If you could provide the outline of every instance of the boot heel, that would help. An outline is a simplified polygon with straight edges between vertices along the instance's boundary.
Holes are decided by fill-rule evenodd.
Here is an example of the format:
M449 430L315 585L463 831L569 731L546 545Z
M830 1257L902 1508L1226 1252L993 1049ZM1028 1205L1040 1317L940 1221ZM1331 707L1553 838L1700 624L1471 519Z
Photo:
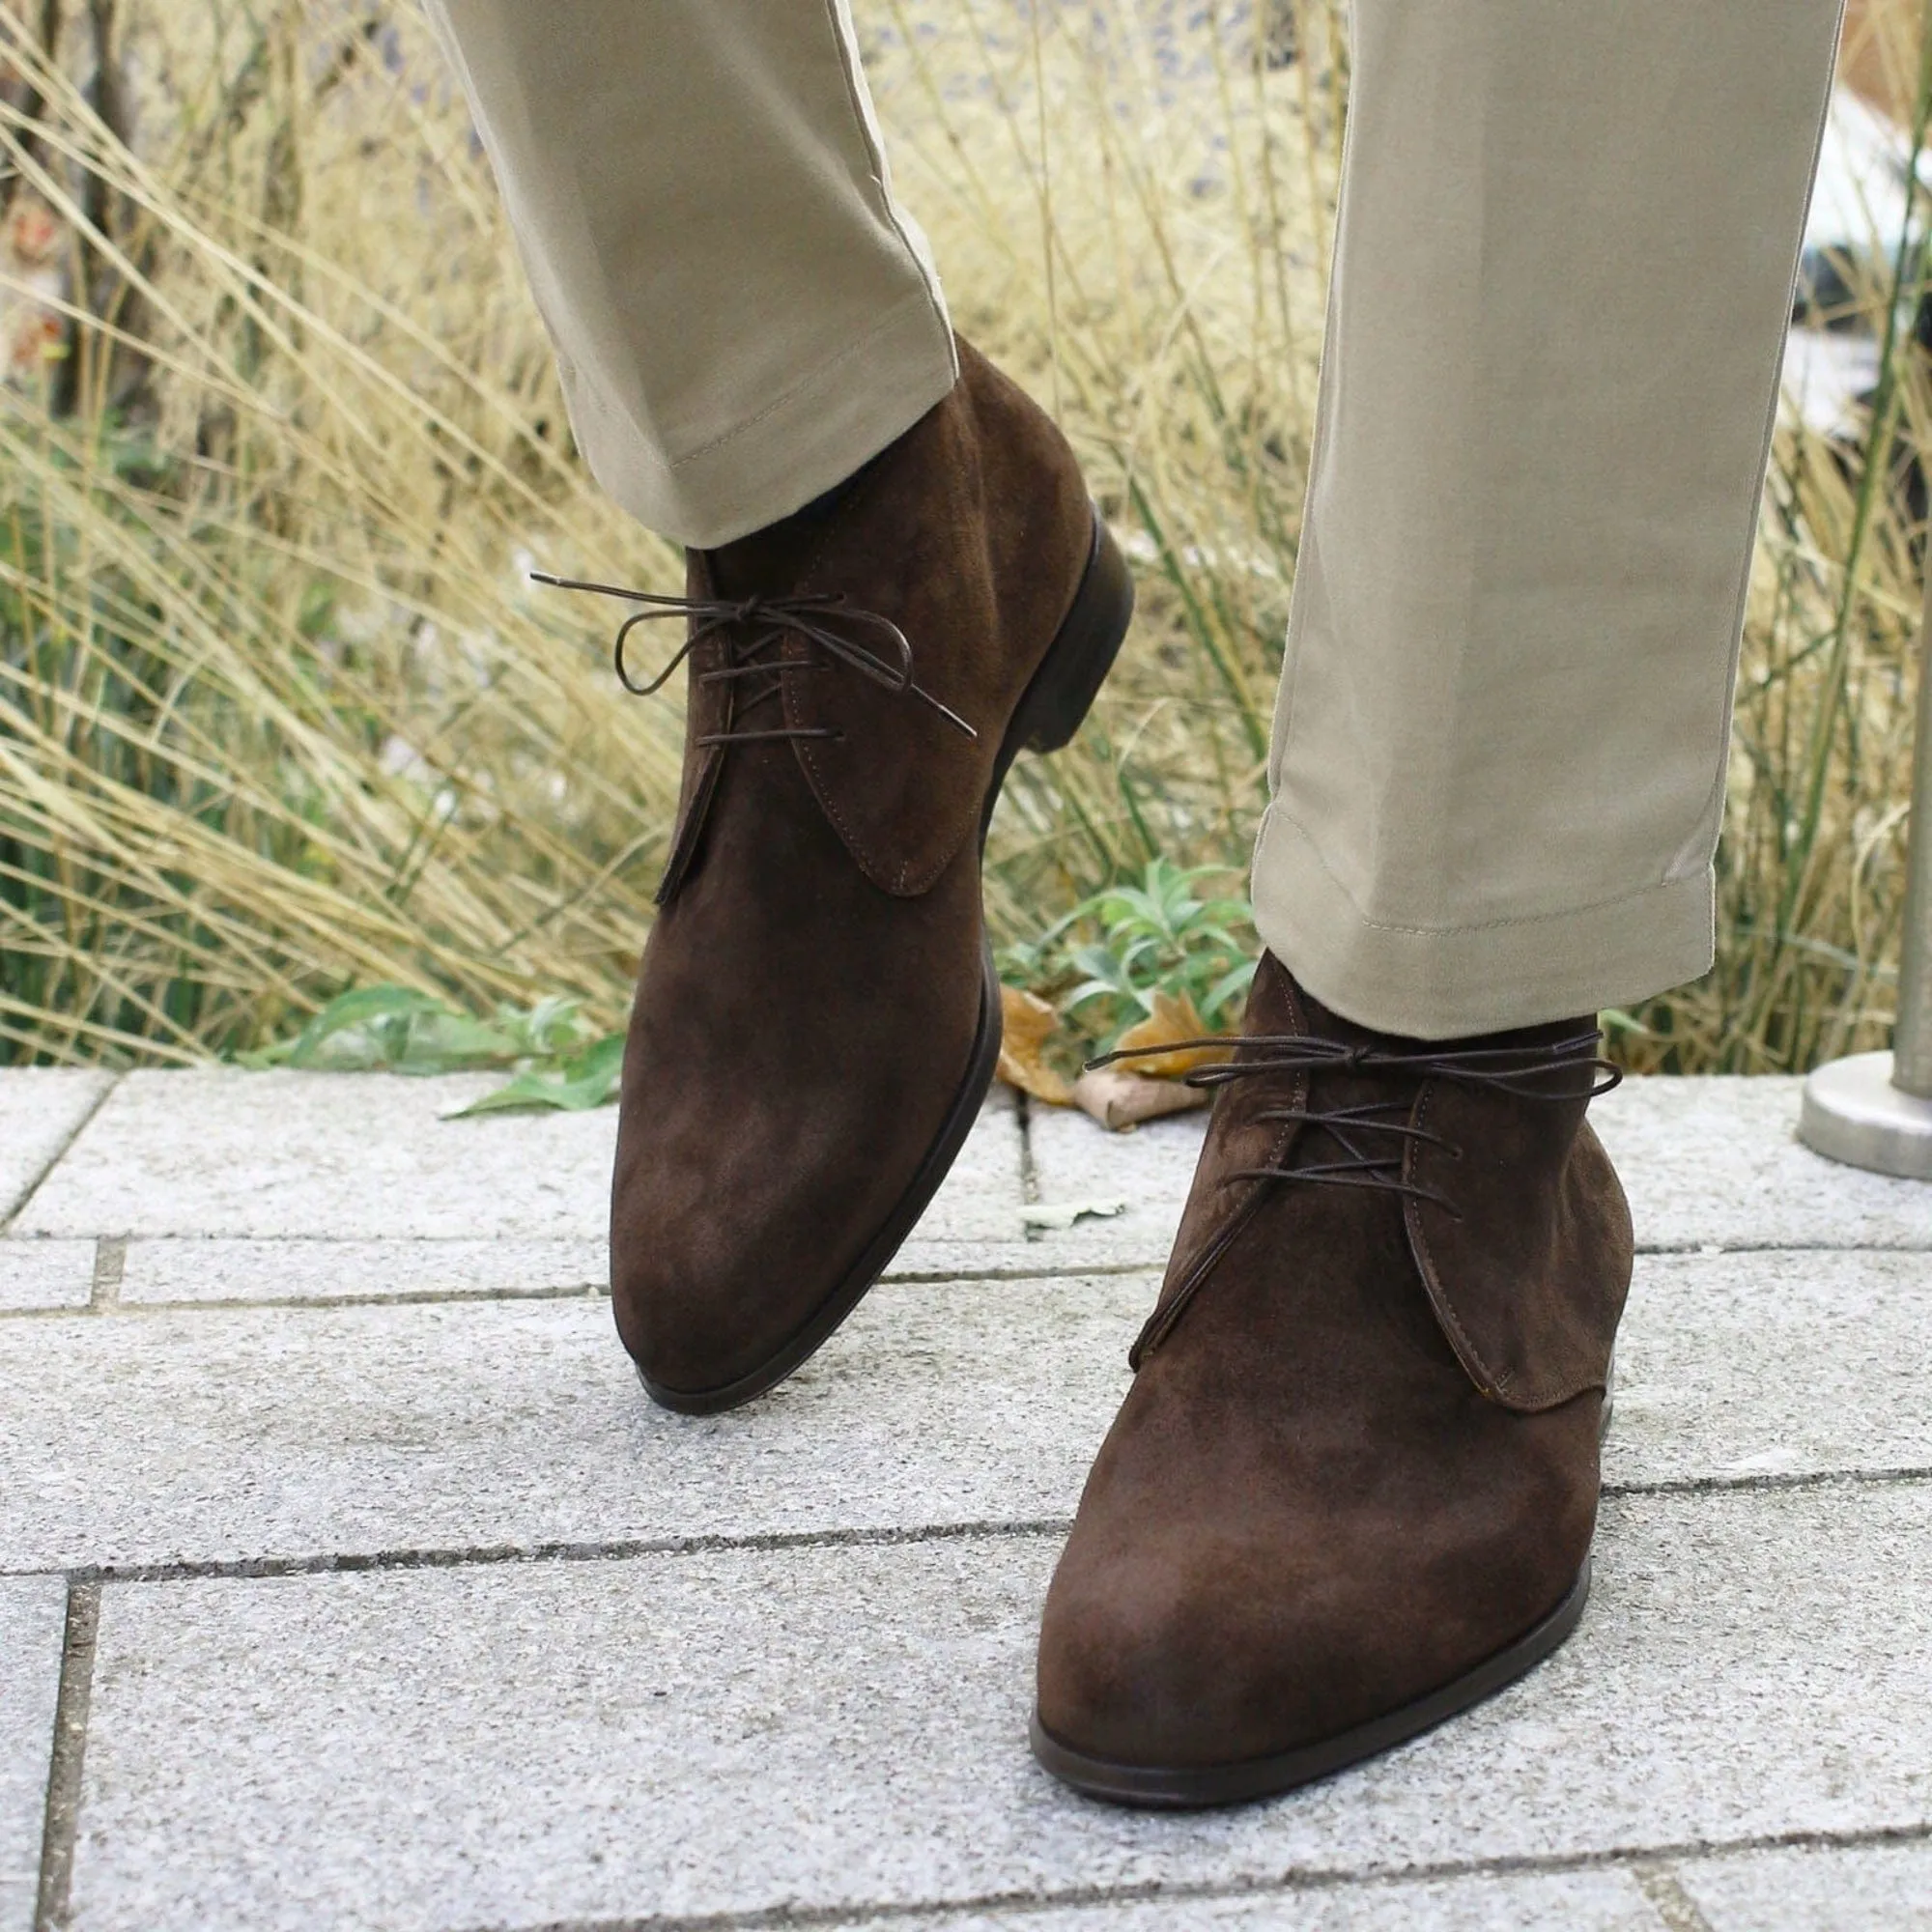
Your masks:
M1089 562L1071 607L1014 720L1011 742L1041 753L1057 751L1072 740L1114 663L1124 639L1134 608L1134 585L1125 562L1096 510L1094 519L1094 541Z

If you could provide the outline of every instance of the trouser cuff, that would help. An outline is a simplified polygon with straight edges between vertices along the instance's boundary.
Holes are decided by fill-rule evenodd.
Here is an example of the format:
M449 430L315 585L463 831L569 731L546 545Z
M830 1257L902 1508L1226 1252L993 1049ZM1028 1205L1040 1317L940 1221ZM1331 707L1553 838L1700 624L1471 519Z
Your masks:
M1378 1031L1427 1040L1463 1037L1631 1006L1708 972L1714 956L1715 882L1711 868L1571 909L1444 928L1415 926L1367 918L1329 871L1310 835L1275 804L1264 816L1253 867L1256 924L1266 947L1319 1001L1353 1022Z
M566 384L574 429L594 475L609 495L648 528L692 548L713 549L778 522L834 488L906 432L951 390L958 375L951 327L923 288L779 395L700 445L668 460L659 454L654 438L610 408L594 385Z

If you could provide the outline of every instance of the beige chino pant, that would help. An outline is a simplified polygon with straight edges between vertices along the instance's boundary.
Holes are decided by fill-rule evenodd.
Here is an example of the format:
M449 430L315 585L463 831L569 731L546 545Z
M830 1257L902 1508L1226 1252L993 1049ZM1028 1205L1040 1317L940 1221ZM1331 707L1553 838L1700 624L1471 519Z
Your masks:
M1744 599L1804 218L1829 89L1842 0L1355 0L1350 110L1314 462L1253 888L1264 941L1327 1005L1388 1032L1447 1037L1627 1005L1706 971L1713 952L1713 870ZM844 0L429 0L468 87L557 352L578 438L602 484L642 522L684 543L711 547L790 513L856 469L943 396L955 375L944 299L922 233L894 196Z

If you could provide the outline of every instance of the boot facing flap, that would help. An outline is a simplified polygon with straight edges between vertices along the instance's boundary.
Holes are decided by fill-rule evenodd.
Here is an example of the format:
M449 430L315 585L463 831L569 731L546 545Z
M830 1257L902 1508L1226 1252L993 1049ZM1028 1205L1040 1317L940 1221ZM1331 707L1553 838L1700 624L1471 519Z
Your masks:
M795 633L785 639L784 709L788 726L838 735L796 740L794 750L820 807L867 879L897 897L921 895L978 832L1009 717L1073 600L1092 551L1093 514L1071 449L1037 406L962 342L960 383L865 473L832 520L802 579L800 593L841 594L850 612L877 612L895 622L911 648L913 681L976 731L969 736L911 691L892 692L848 667L826 668L823 653ZM831 621L870 651L892 660L890 635L850 616Z
M1586 1119L1580 1073L1577 1098L1527 1104L1507 1094L1432 1079L1418 1096L1410 1123L1449 1144L1411 1140L1405 1179L1452 1201L1455 1211L1420 1195L1406 1199L1406 1217L1412 1255L1445 1337L1478 1388L1497 1404L1523 1412L1551 1408L1607 1381L1614 1338L1632 1279L1634 1245L1631 1212L1613 1166ZM1574 1023L1535 1033L1573 1036L1581 1029Z

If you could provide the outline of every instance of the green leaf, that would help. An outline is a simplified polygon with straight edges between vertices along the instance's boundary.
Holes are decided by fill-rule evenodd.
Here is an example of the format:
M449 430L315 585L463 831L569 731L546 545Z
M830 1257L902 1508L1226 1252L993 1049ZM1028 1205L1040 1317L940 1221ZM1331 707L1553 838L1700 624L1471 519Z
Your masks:
M503 1087L444 1117L452 1120L493 1113L528 1108L578 1111L588 1110L615 1097L621 1071L625 1036L616 1033L603 1037L566 1063L559 1075L529 1069L518 1074Z
M1212 1023L1219 1012L1237 996L1245 995L1254 978L1259 961L1251 958L1243 961L1216 981L1197 1004L1204 1017Z
M374 1030L416 1014L444 1010L434 998L418 990L389 983L347 991L328 1002L285 1047L273 1047L250 1058L258 1064L311 1067L324 1065L323 1050L327 1042L346 1033ZM352 1064L372 1066L384 1065L380 1031L365 1044L352 1047L346 1055L328 1056L328 1065Z

